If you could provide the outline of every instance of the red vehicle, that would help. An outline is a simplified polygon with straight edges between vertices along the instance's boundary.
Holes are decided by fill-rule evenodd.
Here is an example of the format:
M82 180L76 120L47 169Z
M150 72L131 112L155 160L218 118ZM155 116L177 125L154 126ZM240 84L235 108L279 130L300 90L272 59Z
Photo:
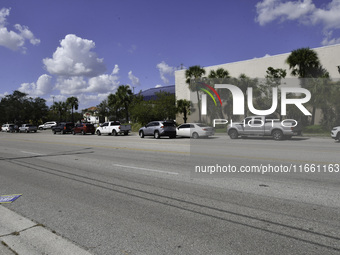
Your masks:
M78 133L82 133L80 134L84 135L88 133L94 134L95 132L95 128L93 124L85 123L79 123L81 124L76 124L72 131L73 136L74 135Z

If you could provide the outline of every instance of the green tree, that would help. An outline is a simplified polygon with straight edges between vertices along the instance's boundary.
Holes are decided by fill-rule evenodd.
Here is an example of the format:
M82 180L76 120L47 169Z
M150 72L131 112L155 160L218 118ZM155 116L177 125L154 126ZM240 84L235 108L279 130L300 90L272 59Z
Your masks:
M187 116L190 115L191 111L190 113L191 106L191 102L185 99L179 99L181 100L177 100L177 111L179 114L183 114L183 117L184 123L187 123Z
M305 78L316 77L318 68L319 68L320 64L320 62L317 53L313 50L309 48L301 48L296 50L292 51L288 58L287 57L286 62L291 70L291 74L292 76L296 76L300 78Z
M232 99L231 92L227 90L223 89L217 89L217 91L221 98L222 98L229 103L224 105L224 108L220 107L221 106L214 107L214 103L213 105L209 97L208 101L209 100L210 100L210 104L209 109L213 109L213 111L210 111L209 116L211 116L222 119L224 118L223 109L226 113L228 118L228 121L230 121L232 114L232 103L231 105ZM218 68L215 72L215 70L211 70L208 76L210 83L211 86L214 86L214 84L228 84L231 77L230 76L228 71L222 68Z
M63 117L65 118L67 116L65 116L67 111L68 105L67 106L66 102L58 101L60 102L54 102L54 103L51 107L53 111L57 112L59 117L59 122L61 122Z
M117 90L115 96L116 94L117 99L117 103L122 111L125 113L125 120L128 121L129 121L129 106L132 100L133 95L132 91L128 85L120 85Z
M77 97L72 97L74 96L67 98L66 103L68 107L70 107L72 115L72 121L74 124L74 118L73 109L78 110L79 102Z
M189 67L190 68L186 70L185 75L186 79L186 83L188 84L191 91L196 92L198 104L199 122L201 122L201 107L199 94L199 90L196 84L194 83L198 81L199 81L206 72L201 66L197 65ZM193 82L194 79L195 82Z
M107 102L109 109L108 115L109 115L111 119L112 117L117 120L120 120L121 118L121 107L120 102L118 98L117 94L112 94L111 92L108 97Z

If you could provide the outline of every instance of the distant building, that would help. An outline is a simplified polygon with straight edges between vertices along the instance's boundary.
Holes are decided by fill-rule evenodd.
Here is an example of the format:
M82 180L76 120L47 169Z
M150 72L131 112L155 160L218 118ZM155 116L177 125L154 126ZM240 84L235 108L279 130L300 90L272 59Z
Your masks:
M242 73L251 78L265 78L267 69L269 67L284 69L288 72L286 78L292 78L289 66L286 62L286 60L291 53L282 54L271 56L267 56L260 58L256 58L248 60L217 65L204 67L207 77L211 70L217 70L218 68L222 68L228 71L231 77L239 77ZM322 66L328 71L332 79L340 79L340 44L328 46L311 49L317 53ZM197 98L190 98L190 92L187 82L186 84L185 70L179 70L175 72L175 82L176 98L177 100L182 99L191 100L193 104L197 103ZM197 112L189 116L189 121L197 121L198 117ZM182 122L182 118L178 116L177 120ZM196 63L199 65L202 63Z
M158 97L157 96L156 94L160 92L166 92L172 94L170 95L175 95L175 85L169 85L171 86L167 86L155 88L151 88L141 92L140 94L142 95L145 101L154 100Z
M84 121L85 122L89 122L93 124L99 124L98 108L96 107L91 107L87 109L86 108L83 115Z

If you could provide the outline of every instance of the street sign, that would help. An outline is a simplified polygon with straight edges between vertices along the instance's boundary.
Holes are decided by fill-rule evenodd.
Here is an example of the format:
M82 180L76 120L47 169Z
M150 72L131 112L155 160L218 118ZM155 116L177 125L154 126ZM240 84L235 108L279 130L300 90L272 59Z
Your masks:
M0 204L3 203L11 203L21 196L23 194L13 194L11 195L0 195Z

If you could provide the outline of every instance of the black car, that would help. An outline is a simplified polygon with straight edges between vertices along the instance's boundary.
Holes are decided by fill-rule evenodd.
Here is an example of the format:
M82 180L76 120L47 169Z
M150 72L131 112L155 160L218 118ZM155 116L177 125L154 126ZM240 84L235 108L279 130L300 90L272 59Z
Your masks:
M57 125L52 127L52 133L55 134L58 132L62 134L71 133L72 133L73 127L74 129L74 124L71 122L60 122L62 123L58 123Z

